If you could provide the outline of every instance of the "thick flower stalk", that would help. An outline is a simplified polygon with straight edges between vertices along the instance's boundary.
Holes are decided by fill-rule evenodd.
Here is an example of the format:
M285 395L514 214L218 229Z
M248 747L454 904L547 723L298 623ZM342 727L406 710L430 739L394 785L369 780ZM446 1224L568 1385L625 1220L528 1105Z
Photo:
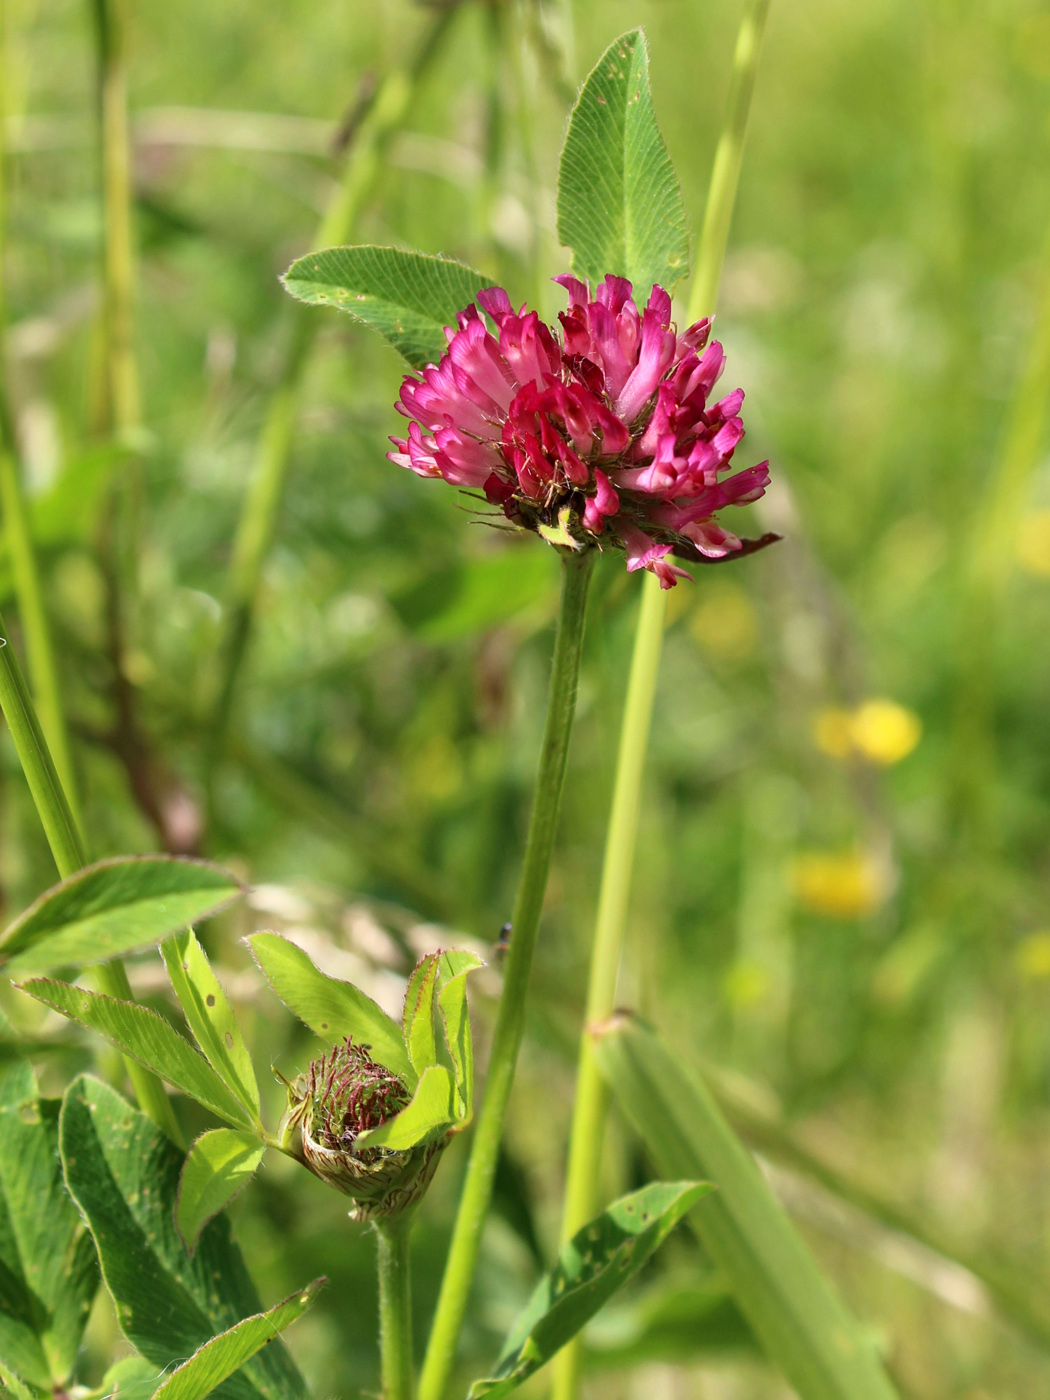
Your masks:
M441 359L403 382L398 409L411 420L407 438L395 438L391 460L420 474L479 491L514 524L537 531L554 544L623 549L629 571L649 569L666 589L689 575L673 558L710 563L767 543L741 540L715 518L721 509L759 499L769 482L768 461L730 475L732 457L743 436L741 388L708 403L726 362L720 343L710 340L710 319L703 318L679 334L671 320L671 298L662 287L654 285L644 310L639 312L627 279L607 275L593 297L589 285L567 274L554 279L568 292L570 308L559 315L560 330L551 330L535 312L514 311L503 288L486 288L458 315L458 330L447 329L448 349Z
M401 1077L369 1057L368 1047L348 1038L310 1065L308 1071L288 1087L289 1102L282 1129L299 1128L302 1161L316 1176L354 1200L351 1218L361 1223L396 1217L418 1202L429 1184L448 1135L398 1150L385 1146L359 1146L360 1135L382 1127L408 1106L413 1096Z

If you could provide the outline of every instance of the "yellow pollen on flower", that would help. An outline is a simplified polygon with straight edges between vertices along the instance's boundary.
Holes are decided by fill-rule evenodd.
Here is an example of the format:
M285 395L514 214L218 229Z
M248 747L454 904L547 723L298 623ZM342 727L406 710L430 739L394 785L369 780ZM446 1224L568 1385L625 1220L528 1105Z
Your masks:
M844 759L855 756L872 763L889 766L900 761L912 752L920 741L922 730L921 721L915 713L893 701L885 699L871 699L852 711L829 706L818 712L814 724L814 741L821 751L836 759Z
M1037 577L1050 578L1050 510L1042 510L1034 513L1021 522L1016 542L1016 553L1019 564L1027 572Z
M1039 931L1029 935L1018 944L1014 952L1014 961L1018 972L1023 979L1033 981L1050 979L1050 931Z
M808 911L828 918L859 919L874 913L884 902L889 892L885 871L871 858L859 852L841 853L808 853L797 857L792 866L791 878L794 895L799 906Z

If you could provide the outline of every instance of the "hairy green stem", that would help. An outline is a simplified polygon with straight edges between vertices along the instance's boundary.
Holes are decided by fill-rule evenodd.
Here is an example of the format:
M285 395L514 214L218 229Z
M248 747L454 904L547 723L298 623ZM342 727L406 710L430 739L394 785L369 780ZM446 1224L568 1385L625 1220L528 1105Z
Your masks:
M560 605L540 761L504 976L504 987L498 1011L482 1105L478 1117L438 1303L430 1335L420 1386L421 1400L442 1400L449 1380L491 1197L506 1111L524 1029L526 1002L532 962L558 826L567 755L575 708L588 590L595 550L588 549L576 554L563 553Z
M622 726L603 865L588 988L584 1028L581 1036L561 1235L566 1242L595 1215L600 1203L600 1169L609 1092L596 1064L587 1027L612 1013L627 921L645 762L662 650L666 603L657 578L647 573L644 583ZM748 0L738 35L727 107L710 181L696 274L691 293L688 318L691 322L714 312L735 199L769 0ZM580 1390L581 1347L578 1338L560 1351L553 1364L552 1400L576 1400Z
M220 658L220 669L210 745L210 768L222 757L237 682L251 632L262 569L276 533L279 511L290 462L293 437L300 410L306 369L319 322L316 316L303 307L288 307L287 314L292 321L291 338L280 384L271 399L257 444L251 480L233 544L227 587L228 623ZM391 72L382 82L354 140L341 182L311 244L318 249L350 242L361 213L373 191L383 167L383 154L405 119L415 91L431 63L456 8L450 5L437 13L408 67Z
M67 878L87 863L83 841L68 803L2 618L0 618L0 705L61 878ZM183 1146L182 1136L167 1095L159 1079L136 1062L126 1058L127 1071L140 1106L173 1141ZM96 968L97 985L103 993L124 1000L132 999L126 971L118 959Z
M413 1366L410 1260L409 1248L410 1220L396 1219L377 1224L382 1396L383 1400L413 1400L415 1392Z

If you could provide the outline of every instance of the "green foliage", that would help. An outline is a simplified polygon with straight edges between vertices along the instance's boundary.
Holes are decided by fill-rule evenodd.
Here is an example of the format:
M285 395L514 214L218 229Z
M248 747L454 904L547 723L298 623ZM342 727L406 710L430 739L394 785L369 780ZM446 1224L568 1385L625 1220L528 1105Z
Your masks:
M260 1109L259 1091L250 1055L230 1004L192 930L187 930L168 939L162 944L161 951L173 988L192 1032L202 1052L225 1086L258 1125Z
M472 1109L473 1059L471 1028L466 1006L466 976L484 964L476 955L458 950L427 955L415 966L406 993L403 1018L405 1044L415 1072L422 1076L429 1067L438 1065L439 1047L451 1063L454 1079L455 1118L469 1118ZM431 1089L432 1101L436 1103L436 1091Z
M229 1204L249 1182L261 1163L265 1147L254 1134L227 1129L216 1129L204 1134L194 1142L185 1160L180 1177L175 1214L176 1227L191 1254L195 1249L201 1232L209 1221Z
M411 1101L404 1109L378 1127L358 1134L355 1146L362 1149L380 1147L401 1151L439 1139L455 1126L460 1115L453 1079L446 1067L434 1064L425 1069L420 1077Z
M196 1252L189 1256L174 1220L182 1156L151 1122L107 1086L89 1077L75 1079L64 1099L60 1123L60 1145L67 1186L88 1223L97 1248L105 1282L113 1298L123 1332L144 1357L162 1369L181 1363L218 1335L263 1311L225 1217L215 1218L203 1229ZM305 1400L305 1384L281 1343L275 1342L221 1383L216 1392L224 1400Z
M272 933L257 933L246 939L260 968L278 997L317 1035L330 1044L349 1037L369 1046L371 1057L413 1085L416 1078L398 1027L368 996L350 983L329 977L322 973L305 953L289 940Z
M8 1387L19 1396L19 1382L50 1392L64 1389L70 1380L99 1275L91 1241L64 1187L58 1153L58 1103L40 1098L32 1071L26 1060L0 1066L0 1361Z
M654 113L649 85L647 44L639 28L622 35L608 47L584 83L574 107L561 156L558 185L558 237L572 249L572 271L596 285L607 273L629 278L638 294L648 295L649 286L657 282L670 292L688 270L688 237L680 188Z
M245 1319L205 1344L187 1361L166 1378L153 1394L166 1400L202 1400L310 1308L325 1280L318 1279L267 1311Z
M293 263L282 279L287 290L298 299L310 304L334 306L375 330L395 348L414 369L439 360L447 346L443 328L456 326L456 315L491 281L475 270L451 259L389 247L365 246L328 249L305 256Z
M199 921L217 912L243 891L240 882L223 869L208 862L160 856L112 858L87 867L42 894L0 937L0 962L11 977L104 961L155 943L184 924Z
M479 1380L471 1387L469 1400L498 1399L511 1393L578 1333L607 1300L648 1260L678 1222L712 1188L701 1182L654 1183L616 1201L575 1235L561 1250L556 1268L540 1281L527 1307L508 1336L491 1378Z
M738 1305L772 1359L805 1400L893 1400L895 1393L871 1346L839 1299L774 1196L750 1154L735 1135L700 1078L688 1074L655 1033L635 1018L623 1015L596 1032L595 1049L600 1064L620 1104L659 1171L670 1174L688 1171L704 1174L719 1188L692 1217L693 1226L733 1289Z
M52 979L36 979L21 985L21 989L58 1012L96 1032L180 1091L195 1099L218 1116L238 1127L251 1127L251 1116L207 1062L159 1015L139 1005L100 995Z

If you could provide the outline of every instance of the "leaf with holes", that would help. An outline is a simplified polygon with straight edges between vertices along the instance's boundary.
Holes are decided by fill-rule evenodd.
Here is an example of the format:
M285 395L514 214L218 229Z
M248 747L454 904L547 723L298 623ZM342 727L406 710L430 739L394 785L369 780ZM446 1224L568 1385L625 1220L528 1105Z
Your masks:
M241 883L224 869L203 861L163 856L119 857L89 866L42 894L0 937L0 960L13 978L101 962L153 944L185 925L213 915L244 891Z
M558 236L572 251L573 272L595 283L609 273L627 278L634 284L636 295L645 296L654 282L670 291L688 271L688 236L680 187L657 124L649 88L647 46L643 32L639 29L623 34L608 47L584 83L573 109L560 161L558 188Z
M109 1086L83 1075L67 1089L60 1120L60 1146L67 1184L94 1237L106 1285L115 1302L118 1319L127 1338L145 1358L162 1370L181 1363L218 1335L263 1310L225 1216L217 1216L202 1231L195 1255L190 1257L175 1227L175 1207L183 1156L156 1127ZM224 1400L307 1400L304 1382L282 1343L275 1341L223 1382L215 1392Z
M178 1231L191 1253L195 1250L200 1233L208 1222L228 1205L248 1183L260 1165L265 1149L263 1144L254 1134L226 1129L217 1129L204 1134L194 1142L185 1160L180 1177L175 1216Z
M491 1377L474 1382L468 1400L497 1399L511 1393L568 1342L655 1251L678 1222L711 1187L701 1182L654 1183L618 1200L581 1230L562 1249L555 1269L539 1283L527 1307L509 1335Z
M20 989L69 1018L99 1033L123 1052L153 1071L168 1083L237 1127L251 1127L251 1117L207 1062L159 1015L139 1005L94 993L52 979L36 979L21 985Z
M163 941L161 951L173 988L195 1039L208 1061L230 1091L248 1111L254 1122L258 1123L260 1111L259 1091L250 1055L228 1000L192 930L185 930Z
M408 1058L399 1027L371 998L350 983L329 977L320 971L298 946L277 934L263 932L249 936L246 940L258 964L277 996L317 1035L331 1045L350 1036L357 1043L369 1046L371 1057L414 1086L417 1077Z
M491 281L478 271L450 259L391 247L365 246L332 248L309 254L295 261L282 278L285 288L301 302L337 307L381 334L415 369L439 360L448 347L444 327L456 327L456 315Z

